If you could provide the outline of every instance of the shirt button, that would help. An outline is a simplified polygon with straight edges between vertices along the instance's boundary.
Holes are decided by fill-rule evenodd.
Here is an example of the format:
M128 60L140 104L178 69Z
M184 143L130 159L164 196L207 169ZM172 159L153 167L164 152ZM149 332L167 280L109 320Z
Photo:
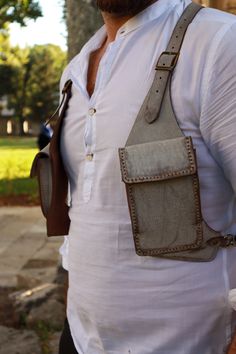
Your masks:
M86 157L87 162L88 161L92 161L94 156L94 154L87 154Z
M90 108L89 111L89 115L92 116L96 113L96 109L94 108Z

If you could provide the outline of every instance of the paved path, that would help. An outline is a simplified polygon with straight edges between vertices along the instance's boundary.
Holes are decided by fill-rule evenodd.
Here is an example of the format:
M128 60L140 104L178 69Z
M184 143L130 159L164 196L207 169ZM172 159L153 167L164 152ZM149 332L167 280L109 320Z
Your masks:
M63 241L62 237L47 238L46 234L45 221L42 215L39 207L0 207L0 287L33 287L46 282L52 282L56 274L57 266L59 262L59 258L58 249Z

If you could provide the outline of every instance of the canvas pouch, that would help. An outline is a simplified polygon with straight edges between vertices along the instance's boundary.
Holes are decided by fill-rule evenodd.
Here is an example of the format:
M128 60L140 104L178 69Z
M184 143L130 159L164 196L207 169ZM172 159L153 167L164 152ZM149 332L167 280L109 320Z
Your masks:
M199 180L198 180L196 159L191 137L179 137L177 138L151 142L128 146L124 148L119 149L122 179L126 186L128 202L130 211L136 253L141 256L159 256L167 254L175 254L204 247L203 230L199 189Z

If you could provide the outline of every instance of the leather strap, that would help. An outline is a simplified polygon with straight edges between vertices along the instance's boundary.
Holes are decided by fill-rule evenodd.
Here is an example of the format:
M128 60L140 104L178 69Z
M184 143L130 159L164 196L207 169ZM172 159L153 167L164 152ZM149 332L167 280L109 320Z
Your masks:
M67 107L68 103L71 97L72 80L67 80L62 91L63 96L61 101L55 112L53 114L45 123L45 127L46 126L55 118L58 117L58 113L59 113L61 108L63 107L62 111L64 111L64 107L65 105L67 109ZM66 98L66 103L65 101Z
M193 20L196 15L203 7L200 5L195 3L191 3L185 10L179 20L173 32L168 45L166 51L161 54L158 60L156 67L156 74L153 83L149 92L149 99L146 103L146 111L145 118L149 124L153 123L159 117L162 105L163 100L169 79L177 64L180 52L185 35L188 27Z
M183 136L183 132L181 131L172 106L171 95L171 81L170 79L177 62L182 43L188 26L202 7L192 2L183 13L175 27L166 51L162 53L158 61L156 74L152 85L141 107L126 143L127 146L161 140L170 139Z
M48 236L63 235L67 235L69 230L70 220L68 214L69 208L65 202L67 197L68 189L68 178L64 166L60 152L60 139L63 120L66 114L70 98L71 98L72 94L71 90L72 86L72 81L68 80L65 85L62 92L64 97L62 100L63 104L55 126L53 135L50 143L49 152L51 164L52 180L52 193L51 206L47 218L47 230ZM58 112L60 110L58 107Z

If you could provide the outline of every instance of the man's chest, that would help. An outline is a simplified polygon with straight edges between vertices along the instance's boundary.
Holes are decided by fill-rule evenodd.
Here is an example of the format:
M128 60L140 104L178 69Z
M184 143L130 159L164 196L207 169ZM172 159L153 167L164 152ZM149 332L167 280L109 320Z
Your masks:
M148 75L143 74L141 78L135 71L128 77L128 72L113 73L112 78L106 67L100 66L97 73L97 81L94 93L91 97L86 97L80 89L80 87L73 86L72 95L67 113L63 123L63 137L73 151L80 151L83 155L86 145L93 145L96 150L111 148L118 148L124 146L139 111L150 86L153 78L148 79Z

